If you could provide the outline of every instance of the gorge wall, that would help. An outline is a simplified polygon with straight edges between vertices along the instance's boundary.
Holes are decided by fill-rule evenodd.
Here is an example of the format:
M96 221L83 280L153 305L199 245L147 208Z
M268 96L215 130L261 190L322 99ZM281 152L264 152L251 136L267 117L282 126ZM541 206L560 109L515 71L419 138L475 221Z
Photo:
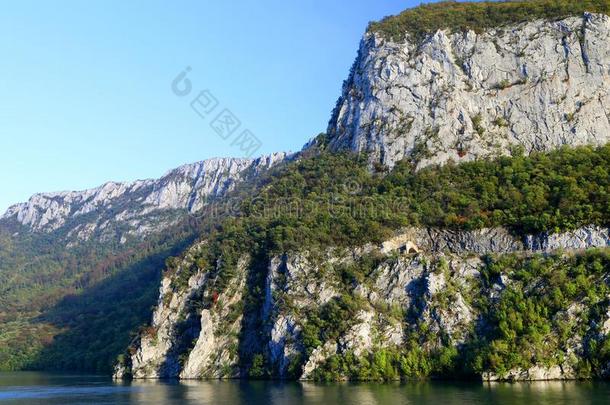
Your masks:
M331 147L335 150L352 150L371 153L371 162L392 166L401 159L409 158L421 166L450 161L458 162L510 153L511 147L520 146L527 152L547 150L565 145L604 144L610 140L610 19L607 15L587 13L556 21L540 20L477 32L471 30L465 31L438 30L422 39L407 34L403 41L395 41L375 31L366 33L361 43L357 58L329 123L328 132Z
M311 252L307 247L262 259L244 252L225 287L218 291L211 268L198 266L199 245L186 252L179 263L165 274L151 325L135 340L115 368L115 378L184 378L394 379L406 376L417 378L434 374L456 377L462 373L488 380L570 379L609 376L610 364L592 361L608 342L610 307L607 293L609 232L605 227L587 226L568 232L549 232L518 237L503 228L460 231L426 228L407 228L382 244ZM605 145L610 139L610 17L587 12L568 17L534 20L481 30L438 29L421 36L408 32L399 40L370 29L362 40L358 54L329 123L327 134L305 146L305 150L324 144L331 151L366 152L371 165L393 166L406 158L418 167L493 158L522 150L528 153L556 149L562 146ZM572 294L571 278L580 280L588 295ZM539 342L541 333L558 337ZM515 355L509 362L502 361L512 349ZM516 339L522 333L533 341Z
M541 234L518 239L502 228L463 232L415 228L406 230L379 246L370 245L351 249L330 249L324 253L296 252L271 258L267 264L262 305L257 309L262 320L255 328L245 320L251 286L246 283L253 258L246 255L239 260L234 279L218 297L207 284L210 273L198 270L181 289L176 287L180 272L195 266L199 244L189 250L173 274L163 279L158 303L151 326L139 337L115 371L115 378L229 378L248 377L249 362L259 355L267 359L272 378L318 379L330 360L337 357L357 359L372 355L381 350L398 350L416 335L423 338L420 347L430 350L462 347L475 336L486 334L487 314L477 302L477 296L485 296L491 302L498 301L508 286L543 291L541 278L524 284L516 275L518 269L508 269L489 280L486 269L492 256L512 255L525 258L552 255L559 265L565 258L580 254L587 248L610 248L610 229L591 226L559 234ZM582 377L577 371L579 362L585 354L587 340L603 337L610 329L610 305L604 299L594 304L604 306L598 317L587 322L583 315L594 302L567 302L565 310L558 310L554 317L564 318L570 339L549 349L549 357L535 361L529 368L508 370L502 374L487 372L479 374L483 379L568 379ZM323 314L323 308L353 299L352 318L342 319L343 325L322 326L332 330L317 334L313 343L310 330ZM366 277L345 283L343 271L365 261ZM243 346L248 335L261 337L255 345ZM605 364L601 374L610 373L610 364ZM354 378L341 373L332 378Z

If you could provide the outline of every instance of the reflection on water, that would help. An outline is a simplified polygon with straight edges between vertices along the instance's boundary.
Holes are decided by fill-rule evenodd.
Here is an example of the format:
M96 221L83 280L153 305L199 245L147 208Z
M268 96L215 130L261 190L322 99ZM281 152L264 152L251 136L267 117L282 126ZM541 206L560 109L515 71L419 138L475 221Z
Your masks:
M41 373L0 373L0 404L216 404L335 404L346 405L417 404L457 404L461 405L478 404L606 404L610 402L610 384L599 382L544 382L505 384L500 383L484 384L478 383L418 382L387 384L352 384L346 383L330 384L232 381L150 381L114 382L104 376L76 376Z

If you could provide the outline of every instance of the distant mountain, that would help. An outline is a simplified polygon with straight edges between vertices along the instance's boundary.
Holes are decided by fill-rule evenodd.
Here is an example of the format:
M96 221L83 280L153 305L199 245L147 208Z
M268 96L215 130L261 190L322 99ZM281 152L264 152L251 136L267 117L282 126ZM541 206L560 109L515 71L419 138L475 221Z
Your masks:
M44 368L101 371L109 372L113 360L129 341L134 328L147 321L149 308L154 303L161 271L167 257L177 254L197 237L198 222L214 219L200 217L203 208L227 195L241 183L247 183L288 157L284 152L253 159L211 159L183 166L170 171L160 179L122 183L110 182L91 190L35 194L27 202L11 206L0 219L0 369Z
M53 233L68 243L90 240L125 243L128 238L142 239L146 236L162 230L175 223L185 214L193 214L202 209L205 204L221 197L231 190L241 181L250 178L284 160L288 155L283 152L254 159L226 158L216 158L182 166L170 171L160 179L140 180L129 183L108 182L97 188L81 191L42 193L32 196L27 202L14 205L0 218L0 225L15 222L34 232Z

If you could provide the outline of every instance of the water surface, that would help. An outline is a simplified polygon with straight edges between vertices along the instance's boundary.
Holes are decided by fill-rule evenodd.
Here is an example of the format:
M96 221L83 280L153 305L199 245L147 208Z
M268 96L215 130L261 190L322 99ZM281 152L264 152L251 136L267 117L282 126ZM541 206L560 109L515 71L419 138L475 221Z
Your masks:
M0 404L212 404L217 405L232 404L305 404L375 405L422 404L533 404L537 405L578 404L610 404L610 383L598 382L563 382L505 383L454 383L437 381L387 384L360 384L340 383L334 384L228 381L151 381L115 382L104 376L73 375L21 372L17 373L0 373Z

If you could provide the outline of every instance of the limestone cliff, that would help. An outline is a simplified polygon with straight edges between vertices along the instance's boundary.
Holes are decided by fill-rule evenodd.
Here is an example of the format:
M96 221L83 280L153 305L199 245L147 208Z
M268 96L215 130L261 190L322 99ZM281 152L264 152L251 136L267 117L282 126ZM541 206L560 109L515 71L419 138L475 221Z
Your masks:
M409 158L421 166L453 160L457 162L509 153L513 146L522 146L526 152L547 150L564 145L603 144L610 140L610 17L600 14L585 13L578 16L556 20L539 20L475 32L439 29L420 38L410 33L398 42L375 31L368 31L362 40L357 58L329 123L328 132L331 147L337 150L365 151L371 153L371 162L392 166L399 160Z
M248 297L254 287L246 283L253 271L246 256L239 260L228 288L216 296L214 287L207 286L211 271L198 270L182 288L177 288L181 270L194 267L199 245L192 248L174 271L163 280L158 304L151 327L134 343L128 356L117 365L115 377L153 378L164 377L197 378L223 378L246 377L253 364L240 359L259 356L270 377L310 379L318 378L332 357L359 359L382 349L401 349L413 335L430 337L422 341L422 348L431 352L445 345L458 348L469 343L486 328L486 311L475 303L479 294L495 302L519 276L509 272L500 274L490 283L483 271L490 256L515 255L526 257L543 254L576 255L588 248L610 248L610 230L593 226L559 234L543 234L517 238L501 228L464 232L412 228L404 230L380 246L369 245L351 249L330 249L323 253L295 252L273 257L268 262L263 288L258 290L258 301ZM596 336L600 341L607 338L608 307L587 325L583 313L587 306L574 301L562 312L557 313L574 332L572 343L553 354L551 360L532 361L531 368L510 370L503 373L486 372L480 375L485 379L567 379L579 376L574 370L585 353L584 340ZM344 326L326 325L332 332L321 332L312 341L311 326L325 316L324 311L345 299L356 302L353 317L344 320ZM346 271L363 263L365 275L345 283ZM254 308L261 321L253 324L244 320L253 301L260 304ZM247 334L261 337L254 346L243 346ZM607 281L607 268L600 277Z

